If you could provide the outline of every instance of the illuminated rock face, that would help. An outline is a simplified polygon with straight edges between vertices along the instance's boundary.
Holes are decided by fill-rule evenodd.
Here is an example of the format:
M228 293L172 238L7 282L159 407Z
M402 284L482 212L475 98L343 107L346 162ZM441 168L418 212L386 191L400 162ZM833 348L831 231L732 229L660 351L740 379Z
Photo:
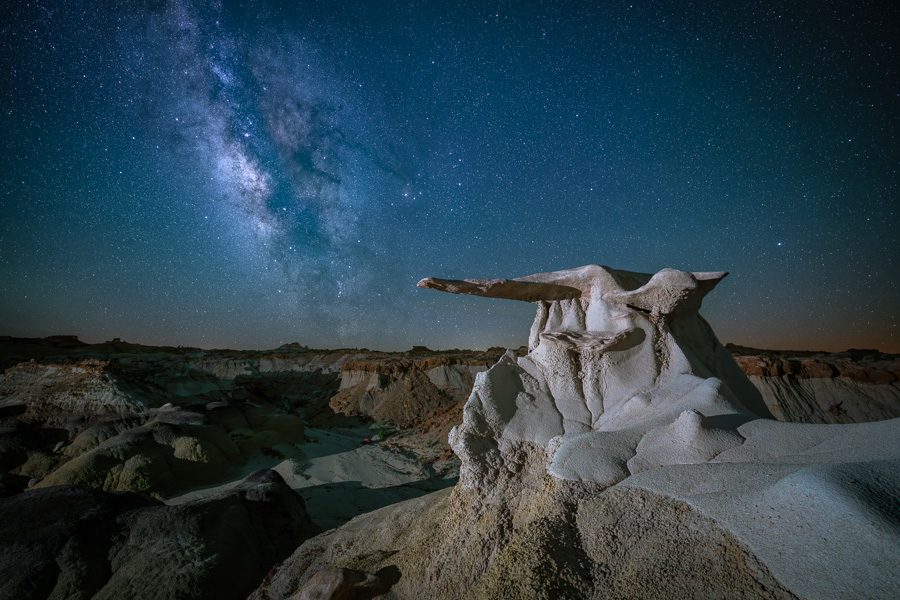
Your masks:
M538 303L529 338L529 354L518 359L510 352L487 371L479 375L465 408L463 423L451 432L451 444L463 463L461 480L464 487L483 490L503 485L507 475L533 470L535 458L555 477L610 484L628 475L626 463L634 454L637 443L651 429L673 423L684 411L693 411L681 421L697 425L681 427L679 435L656 434L657 443L720 448L730 437L716 430L710 417L729 415L743 419L770 415L759 395L698 313L703 298L727 274L723 272L688 272L665 268L654 275L592 265L508 280L462 280L423 279L418 286L437 290ZM641 469L652 467L652 457L641 462ZM649 457L665 454L659 448ZM700 448L698 456L709 454Z

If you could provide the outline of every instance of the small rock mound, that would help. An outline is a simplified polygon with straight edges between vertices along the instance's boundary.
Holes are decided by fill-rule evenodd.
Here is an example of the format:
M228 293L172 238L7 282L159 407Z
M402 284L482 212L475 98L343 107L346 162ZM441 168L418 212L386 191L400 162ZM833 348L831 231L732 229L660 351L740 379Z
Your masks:
M295 600L368 600L386 593L399 578L399 573L396 568L387 567L374 574L353 569L341 568L327 568L316 572L294 596Z

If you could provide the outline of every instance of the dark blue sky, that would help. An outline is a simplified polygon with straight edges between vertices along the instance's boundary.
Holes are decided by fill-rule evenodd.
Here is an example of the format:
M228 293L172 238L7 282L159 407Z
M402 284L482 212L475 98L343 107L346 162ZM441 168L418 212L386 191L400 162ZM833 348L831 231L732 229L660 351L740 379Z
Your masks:
M898 13L891 3L656 2L600 3L480 2L294 2L244 6L186 2L20 2L8 9L1 25L0 335L75 333L87 338L205 346L270 347L292 340L316 346L475 347L524 344L532 313L531 305L446 295L414 288L420 277L504 277L595 263L649 272L668 266L696 270L729 270L732 274L707 300L704 312L724 341L775 348L875 347L900 352L898 267Z

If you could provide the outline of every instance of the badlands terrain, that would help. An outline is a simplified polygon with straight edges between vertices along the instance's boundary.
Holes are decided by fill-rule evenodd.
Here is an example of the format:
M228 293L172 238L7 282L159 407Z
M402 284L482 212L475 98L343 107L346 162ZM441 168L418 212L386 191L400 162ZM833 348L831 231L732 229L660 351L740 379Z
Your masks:
M267 352L143 346L118 340L88 345L71 336L0 339L0 598L836 598L894 598L900 596L900 462L900 357L866 349L836 353L768 351L720 344L697 310L723 274L664 270L653 276L592 266L512 280L422 280L420 287L537 303L537 314L527 345L517 349L381 352L363 349L315 350L293 343Z

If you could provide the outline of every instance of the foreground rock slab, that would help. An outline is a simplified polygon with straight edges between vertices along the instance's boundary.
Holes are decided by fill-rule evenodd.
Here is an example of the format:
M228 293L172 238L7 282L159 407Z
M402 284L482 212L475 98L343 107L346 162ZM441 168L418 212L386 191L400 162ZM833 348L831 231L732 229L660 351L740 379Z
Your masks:
M242 599L263 579L271 567L316 530L307 517L303 502L274 471L261 471L250 476L225 494L173 507L134 493L116 494L73 486L59 486L29 491L0 500L0 572L4 573L0 596L4 600L81 598L112 599L128 598L169 599L181 598Z

